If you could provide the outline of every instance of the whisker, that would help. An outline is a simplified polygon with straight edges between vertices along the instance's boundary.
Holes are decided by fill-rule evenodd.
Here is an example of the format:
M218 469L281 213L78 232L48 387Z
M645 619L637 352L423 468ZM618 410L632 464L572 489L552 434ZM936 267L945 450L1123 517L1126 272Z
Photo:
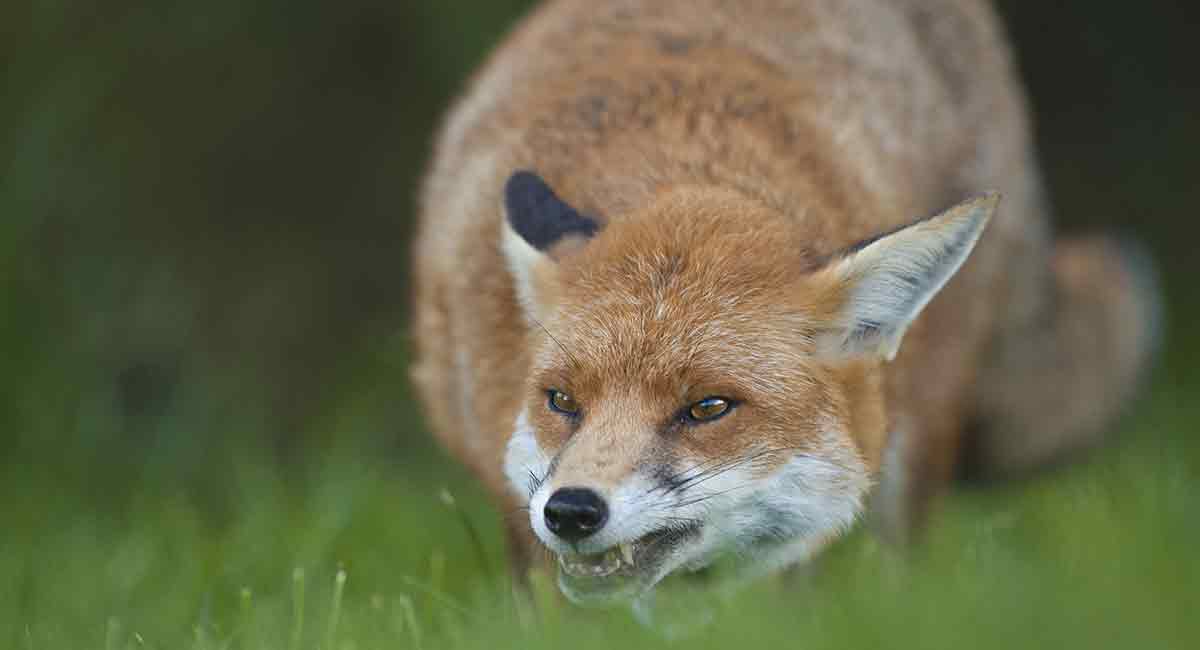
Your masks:
M713 493L697 497L677 503L675 507L684 507L700 503L725 494L732 492L736 490L745 488L750 486L747 484L743 484Z
M667 481L674 484L665 486L656 486L646 491L647 495L660 490L663 499L672 494L684 494L705 482L765 456L772 454L792 452L797 459L801 457L830 465L849 472L850 468L831 460L805 453L797 453L802 447L790 446L763 448L750 454L729 459L722 459L705 461L697 464L688 469L668 477ZM673 504L663 503L669 507L683 507L695 504L716 496L747 487L740 485L713 494L694 497ZM681 480L677 478L690 472L693 474Z
M707 474L721 473L727 469L726 465L736 465L752 461L769 454L791 452L797 452L808 447L790 446L785 447L773 447L760 450L755 453L728 461L724 464L709 468L683 481L681 486L676 486L674 490L679 491L693 486L697 483L708 479ZM802 457L811 460L833 466L848 472L854 471L843 464L821 457L806 453L795 453L794 456L798 458Z
M706 466L719 462L721 459L706 459L696 463L685 469L667 476L664 480L665 483L674 483L684 476L692 472L697 471ZM671 486L663 486L659 485L652 489L670 489Z
M530 481L528 492L531 496L538 491L546 479L548 474L545 474L539 476L530 467L527 471Z
M763 456L773 452L775 450L764 450L754 454L734 459L695 475L682 482L674 491L681 493L724 473L732 470L744 464L751 462Z
M686 469L668 476L664 481L665 485L656 485L647 491L648 494L656 490L661 490L667 493L678 490L689 480L694 477L681 478L694 472L701 474L712 466L720 465L728 459L717 459L708 459L697 463Z
M693 527L702 523L700 519L693 517L667 516L663 516L658 518L662 521L677 523L684 528Z
M582 365L558 339L537 319L530 314L529 319L539 328L557 345L564 354L571 365L577 368Z
M745 456L731 459L720 459L715 463L705 463L713 467L706 467L685 479L677 481L666 490L665 494L669 494L673 492L681 492L695 485L695 483L708 480L708 477L718 475L723 473L747 461Z

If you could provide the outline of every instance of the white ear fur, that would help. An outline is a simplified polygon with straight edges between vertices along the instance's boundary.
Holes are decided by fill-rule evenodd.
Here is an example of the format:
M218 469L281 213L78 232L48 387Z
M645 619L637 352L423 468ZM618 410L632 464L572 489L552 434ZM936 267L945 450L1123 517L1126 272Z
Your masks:
M517 297L526 314L538 318L539 312L535 284L535 268L540 263L553 263L544 252L540 251L531 245L514 230L506 221L502 226L503 231L501 245L509 271L512 276Z
M832 263L819 273L833 273L835 286L846 293L833 327L818 335L819 350L841 357L868 356L873 355L892 361L898 350L904 333L921 311L961 266L973 249L998 204L999 194L994 192L964 202L936 216L922 220L864 244Z

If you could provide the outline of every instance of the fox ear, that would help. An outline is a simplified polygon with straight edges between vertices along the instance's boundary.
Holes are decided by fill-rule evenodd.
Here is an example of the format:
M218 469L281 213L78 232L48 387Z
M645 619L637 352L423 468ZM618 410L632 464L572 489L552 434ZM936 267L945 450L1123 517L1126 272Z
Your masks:
M905 331L921 311L967 259L996 208L1000 197L996 192L961 203L938 215L921 220L893 232L860 242L816 272L819 281L832 288L834 312L829 326L821 329L817 336L818 352L840 358L874 356L889 360L895 357Z
M519 299L527 311L536 316L547 302L554 262L552 250L561 248L563 244L585 240L593 236L599 228L597 221L580 213L556 195L543 179L534 172L521 170L514 173L504 187L504 207L507 225L504 229L503 248Z

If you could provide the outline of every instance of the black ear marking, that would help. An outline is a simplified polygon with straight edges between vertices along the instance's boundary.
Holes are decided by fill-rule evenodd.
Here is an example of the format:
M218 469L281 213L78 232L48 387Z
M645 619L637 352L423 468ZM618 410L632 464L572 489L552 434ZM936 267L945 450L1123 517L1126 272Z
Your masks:
M533 172L522 170L514 173L507 181L504 192L504 200L508 220L515 232L536 249L543 251L567 235L579 235L590 238L600 227L595 220L581 214L558 197L539 175Z

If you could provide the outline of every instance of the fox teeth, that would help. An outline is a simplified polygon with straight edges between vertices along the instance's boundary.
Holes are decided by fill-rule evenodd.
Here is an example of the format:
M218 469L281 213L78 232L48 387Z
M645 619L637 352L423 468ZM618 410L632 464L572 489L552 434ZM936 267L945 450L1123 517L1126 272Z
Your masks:
M629 543L621 543L619 547L620 552L625 563L629 565L634 565L634 552L633 545Z

